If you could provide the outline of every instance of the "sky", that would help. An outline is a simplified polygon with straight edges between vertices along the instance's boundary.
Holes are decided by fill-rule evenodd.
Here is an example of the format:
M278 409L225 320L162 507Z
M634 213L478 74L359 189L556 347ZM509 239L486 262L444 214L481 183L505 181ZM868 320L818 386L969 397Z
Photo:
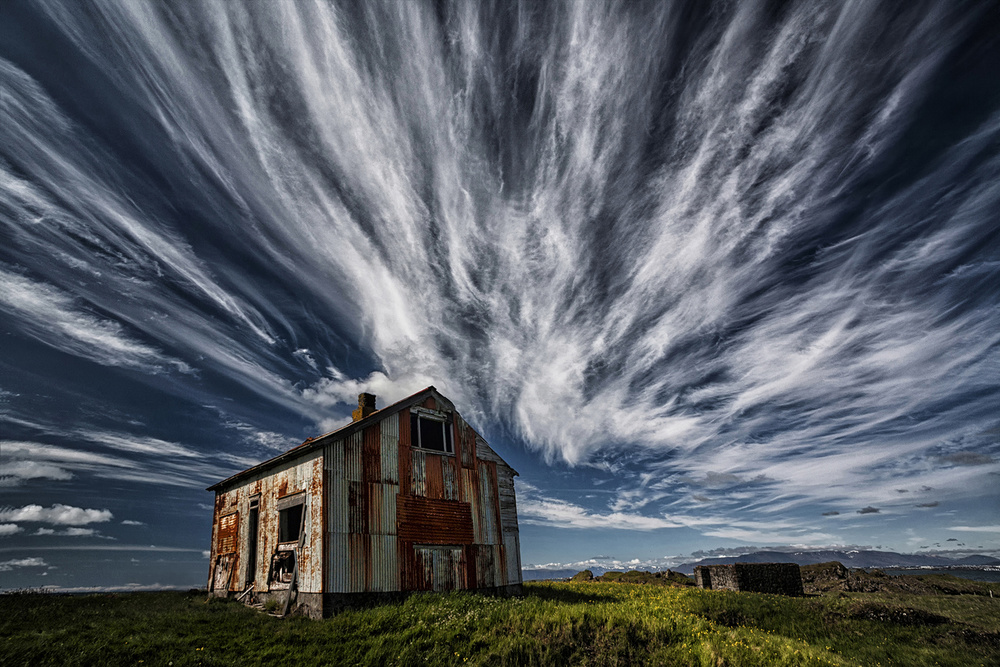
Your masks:
M992 2L329 2L12 1L0 7L0 587L75 590L205 586L213 497L204 487L348 421L360 391L375 393L381 407L434 384L515 469L524 566L668 566L697 556L763 547L864 547L909 553L1000 554L1000 9Z

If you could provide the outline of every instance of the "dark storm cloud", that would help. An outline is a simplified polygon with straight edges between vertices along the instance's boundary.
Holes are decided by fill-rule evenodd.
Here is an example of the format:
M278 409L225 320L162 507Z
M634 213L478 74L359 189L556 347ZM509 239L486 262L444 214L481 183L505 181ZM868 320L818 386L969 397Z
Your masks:
M2 415L19 429L5 483L24 491L39 481L67 491L96 477L137 483L216 476L344 420L357 393L370 389L386 403L434 383L480 428L512 433L546 461L605 466L620 487L607 512L536 493L531 520L595 526L621 515L640 529L684 523L738 539L757 528L784 544L804 534L829 541L806 523L720 524L744 512L786 514L802 505L899 504L897 490L932 483L949 497L980 497L996 457L1000 258L994 213L1000 206L1000 103L990 91L1000 61L980 10L944 2L891 8L881 3L797 3L774 13L765 2L616 5L594 2L524 5L443 2L436 12L416 3L138 3L106 0L90 3L11 3L0 10L0 77L6 122L0 124L0 323L9 343L0 390L19 395ZM156 394L128 429L79 415L93 379L124 402L141 392ZM39 396L60 405L69 424L58 433L30 426ZM215 413L216 425L156 424L156 404L169 402L176 415ZM641 514L669 501L680 518Z

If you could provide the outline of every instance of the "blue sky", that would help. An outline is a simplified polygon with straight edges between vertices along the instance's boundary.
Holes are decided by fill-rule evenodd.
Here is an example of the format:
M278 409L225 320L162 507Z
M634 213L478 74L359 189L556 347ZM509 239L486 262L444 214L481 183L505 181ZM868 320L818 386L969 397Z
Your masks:
M204 487L347 421L359 391L377 393L381 407L433 383L517 470L523 563L555 567L600 563L662 568L698 555L757 546L863 546L895 551L1000 554L1000 93L1000 18L992 3L786 3L510 3L377 3L273 2L252 9L228 2L152 4L103 0L90 4L18 1L0 6L0 588L197 586L205 583L212 497Z

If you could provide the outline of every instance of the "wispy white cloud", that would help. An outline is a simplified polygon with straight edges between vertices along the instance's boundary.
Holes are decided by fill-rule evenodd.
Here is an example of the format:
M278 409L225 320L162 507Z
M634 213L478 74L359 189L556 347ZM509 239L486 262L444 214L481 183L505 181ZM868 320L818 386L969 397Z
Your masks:
M772 24L758 5L735 3L681 59L663 45L684 20L670 4L623 15L591 2L574 5L559 20L531 23L545 49L517 47L514 73L537 72L530 124L504 105L511 82L494 64L511 60L474 4L452 7L444 50L438 19L416 4L377 18L378 49L357 49L363 30L327 4L269 5L247 13L216 2L167 19L143 6L123 3L85 12L68 3L44 9L82 53L100 66L169 142L155 162L175 168L198 194L197 232L167 213L172 204L122 195L127 169L76 129L41 86L9 62L0 67L10 107L0 188L18 264L0 270L0 306L25 334L70 354L117 366L170 374L181 394L210 372L328 430L343 424L359 391L373 391L387 403L434 383L477 425L501 424L549 461L645 470L646 478L621 477L612 505L599 511L538 492L520 508L529 520L567 526L667 527L682 513L730 518L707 528L735 539L756 530L775 538L825 534L807 524L739 525L741 513L786 514L811 502L856 517L858 507L879 507L881 515L983 493L997 464L995 380L1000 338L991 286L1000 268L984 244L1000 197L998 160L982 151L1000 137L1000 117L985 115L914 177L898 181L879 198L863 196L869 181L877 182L933 79L974 16L956 18L942 8L890 19L906 26L891 44L871 40L888 21L874 5L797 5ZM106 460L71 460L65 451L23 447L6 470L5 485L41 479L76 483L83 472L160 484L187 484L291 444L280 432L234 426L257 450L199 460L201 446L96 429L77 430ZM377 370L349 375L333 362L332 321ZM275 66L296 114L276 109L270 96ZM675 71L668 105L656 95L664 71ZM207 40L176 40L177 30L199 31L211 25ZM932 481L935 497L897 494ZM396 44L406 44L401 61L383 62ZM271 278L282 282L276 297L266 291ZM497 113L484 128L483 103ZM252 276L251 263L272 271Z
M16 524L10 523L4 523L0 525L0 537L7 536L23 532L23 528Z
M55 287L29 279L0 267L0 310L5 312L29 335L64 352L84 357L103 365L128 367L155 373L172 369L183 372L190 372L190 366L134 338L117 321L100 317L87 311L72 298Z

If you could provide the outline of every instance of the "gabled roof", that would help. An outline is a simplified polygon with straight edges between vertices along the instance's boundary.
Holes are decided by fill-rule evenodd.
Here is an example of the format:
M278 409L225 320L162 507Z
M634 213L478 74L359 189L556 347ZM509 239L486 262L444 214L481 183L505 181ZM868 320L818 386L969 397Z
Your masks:
M430 386L414 394L395 403L374 412L362 419L353 422L335 430L313 438L309 438L299 445L285 452L252 467L235 474L207 488L208 491L213 491L313 451L323 446L332 440L342 439L394 413L410 407L420 402L430 394L434 394L451 404L449 400L438 392L434 386Z

